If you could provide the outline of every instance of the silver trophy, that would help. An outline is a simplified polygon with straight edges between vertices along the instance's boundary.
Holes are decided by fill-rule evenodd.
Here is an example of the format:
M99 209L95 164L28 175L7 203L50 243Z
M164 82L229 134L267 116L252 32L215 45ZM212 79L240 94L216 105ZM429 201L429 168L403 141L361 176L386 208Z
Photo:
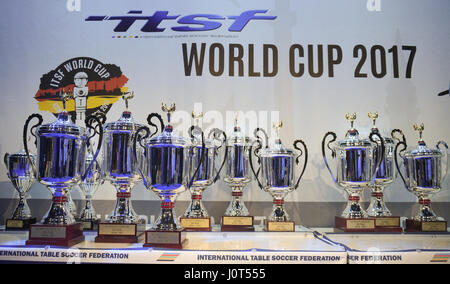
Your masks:
M296 140L292 146L301 153L297 154L291 149L287 148L282 144L279 132L283 124L281 122L274 125L276 133L275 143L272 145L267 145L268 137L266 132L262 128L257 128L254 133L257 139L259 145L254 153L258 160L260 166L259 170L255 170L252 159L250 162L251 167L260 188L270 194L273 199L273 208L266 224L267 231L295 231L295 224L291 219L285 210L284 205L284 201L287 194L297 189L306 168L308 157L308 153L306 145L302 140ZM300 157L304 155L304 162L300 172L297 178L294 170L296 166L300 164ZM263 142L258 132L262 132L265 136L266 145L263 145Z
M383 196L384 188L393 182L396 177L396 169L394 161L394 151L395 143L393 138L389 137L383 137L385 148L385 153L375 177L375 181L371 188L371 200L367 212L369 217L388 217L393 216L385 204ZM376 120L378 117L378 112L372 113L368 112L368 116L372 121L374 123L370 132L380 134L379 130L376 126ZM374 153L376 162L378 159L377 155L381 154L382 148L381 141L374 136L374 140L377 142L378 146Z
M336 141L337 135L333 132L328 132L324 137L322 143L322 153L325 164L335 184L342 188L347 192L349 197L347 205L340 217L350 219L367 218L367 213L362 208L360 202L360 195L364 189L371 187L375 184L375 178L383 158L385 150L383 139L378 133L371 133L369 139L360 139L358 130L353 127L356 117L356 113L350 114L346 114L346 119L350 121L351 127L347 132L345 139L337 142L332 149L330 144ZM336 178L331 169L326 158L325 145L332 153L332 157L337 160L336 173ZM382 145L379 155L375 155L375 151L378 149L378 145ZM382 143L378 144L374 139L375 136ZM326 141L329 136L334 137L327 143Z
M203 154L201 151L202 149L202 133L201 129L198 125L198 121L204 114L192 112L192 116L196 122L196 125L192 126L190 130L191 141L194 146L190 155L190 169L193 170L200 166L198 173L193 180L192 185L189 189L191 194L191 201L184 215L181 219L181 225L189 230L203 230L207 231L211 230L211 219L202 201L203 191L218 180L221 171L224 165L226 157L226 151L224 151L225 155L218 170L217 169L219 151L226 142L226 134L222 131L216 128L211 131L208 136L208 139L204 139L205 154L203 163L200 165Z
M131 197L132 188L141 180L137 165L138 161L133 154L133 150L132 143L135 136L136 132L142 125L135 122L132 116L132 113L128 111L128 101L134 97L134 93L127 93L122 96L126 105L126 109L117 121L106 124L104 128L103 151L103 168L106 179L114 185L117 191L116 197L116 203L113 212L107 218L106 223L112 223L129 224L138 222L138 218L132 206Z
M446 223L444 219L438 216L432 211L430 199L432 195L439 192L442 188L442 180L447 176L449 162L448 157L448 145L443 141L439 141L435 149L428 148L422 137L422 133L424 129L424 124L418 125L415 124L413 129L419 132L419 139L418 146L414 149L406 150L406 141L403 136L403 141L399 142L395 149L395 158L396 166L407 190L411 192L417 196L419 201L419 213L407 221L407 231L447 231ZM397 153L402 158L406 173L401 173L397 159ZM398 152L399 145L403 148ZM444 162L443 156L446 157Z
M86 144L90 137L90 131L94 129L93 124L95 122L101 125L101 121L97 117L91 116L86 119L86 126L89 131L86 131L82 128L72 123L69 115L65 109L66 101L72 98L68 93L62 95L64 109L53 123L42 125L43 118L38 114L34 114L29 117L24 127L24 147L30 162L32 161L27 144L27 133L30 122L35 118L39 119L39 123L32 128L36 128L37 144L38 154L37 165L31 164L38 180L50 190L53 196L50 211L42 218L41 225L50 225L65 226L66 231L64 237L58 234L56 227L42 226L37 226L33 225L30 232L30 238L28 244L43 244L47 242L55 245L54 238L66 240L60 244L71 244L70 240L79 241L84 237L79 235L80 224L76 222L67 205L67 194L71 187L77 184L86 177L86 173L90 170L100 150L100 144L95 153L92 164L82 173L82 164L86 151ZM54 229L54 234L47 234L50 238L41 243L40 242L44 237L42 234L42 227Z
M101 162L98 158L92 165L89 172L87 172L86 179L81 182L79 186L85 198L85 204L80 214L80 220L83 224L83 230L94 230L98 227L99 219L97 218L97 214L94 208L92 203L92 199L95 194L99 188L105 181L103 172L101 168ZM94 159L94 152L91 146L87 146L87 153L84 162L84 167L89 167Z
M7 175L16 190L19 194L19 201L13 213L11 218L6 220L6 229L27 229L29 225L35 223L36 219L32 217L31 211L26 200L29 192L36 179L32 166L24 149L13 154L5 153L4 162L7 169ZM35 164L35 155L30 154L31 161Z
M162 104L162 110L167 113L167 124L165 127L160 115L153 113L149 115L148 121L151 126L155 126L151 121L154 116L158 118L161 124L161 128L164 129L160 135L152 137L157 131L151 136L148 127L142 127L138 132L146 130L146 134L143 138L136 134L134 148L137 153L137 141L144 150L145 161L143 165L141 173L145 187L158 195L161 200L161 213L155 222L151 230L146 232L146 239L145 246L159 246L181 248L185 240L184 230L179 224L174 211L174 204L176 199L179 194L192 186L194 179L198 174L206 155L203 133L201 137L200 159L198 165L195 169L190 169L190 154L193 153L192 148L198 145L191 145L188 140L173 133L173 128L171 124L171 115L176 109L175 103L169 106ZM179 237L174 239L174 234Z

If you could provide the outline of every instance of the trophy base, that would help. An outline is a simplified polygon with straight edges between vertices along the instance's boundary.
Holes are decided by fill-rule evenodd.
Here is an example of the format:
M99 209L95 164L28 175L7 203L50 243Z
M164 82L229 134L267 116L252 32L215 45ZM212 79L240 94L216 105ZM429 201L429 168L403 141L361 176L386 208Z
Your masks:
M211 223L211 219L210 217L204 218L191 218L181 217L180 220L180 225L188 231L210 231L212 230Z
M96 238L95 237L95 242L100 243L138 243L140 238L143 234L143 230L140 224L132 223L128 224L114 223L98 223L98 234Z
M403 230L400 224L400 217L398 216L389 216L387 217L374 217L375 221L375 231L378 232L394 233L398 232L399 233L403 232Z
M334 231L337 232L372 232L376 232L375 219L376 218L347 218L335 216L335 226Z
M83 233L82 226L81 222L68 225L62 225L40 224L34 224L30 225L29 232L29 238L26 242L26 245L44 245L59 246L70 247L81 242L85 240Z
M31 218L27 219L18 220L14 219L8 219L6 220L5 229L8 230L28 230L30 226L31 225L36 223L36 218Z
M82 229L85 231L96 231L98 230L99 220L83 221L78 221L82 223Z
M253 225L253 216L222 216L221 229L221 231L255 231L255 229Z
M284 221L280 222L274 221L265 221L265 230L268 232L294 232L295 230L295 222L291 221Z
M406 221L406 225L405 232L447 232L447 222L445 221L419 221L411 219L407 219Z
M175 249L183 249L183 246L187 243L186 234L186 229L181 229L173 231L164 231L152 229L145 232L145 242L143 246L146 247L168 248Z

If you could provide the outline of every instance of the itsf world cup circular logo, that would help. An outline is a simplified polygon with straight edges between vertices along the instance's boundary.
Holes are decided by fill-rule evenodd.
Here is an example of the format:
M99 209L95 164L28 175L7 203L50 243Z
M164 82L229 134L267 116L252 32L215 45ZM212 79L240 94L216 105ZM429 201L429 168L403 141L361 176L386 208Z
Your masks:
M122 73L120 67L112 64L105 64L95 59L87 57L80 57L70 59L61 64L57 67L41 77L39 89L35 95L40 111L48 111L52 113L56 116L63 110L63 104L61 99L62 93L73 93L73 100L69 100L66 104L66 110L71 116L73 122L77 124L84 125L85 118L93 114L100 112L105 114L109 111L113 104L119 100L123 93L128 91L125 85L129 79Z

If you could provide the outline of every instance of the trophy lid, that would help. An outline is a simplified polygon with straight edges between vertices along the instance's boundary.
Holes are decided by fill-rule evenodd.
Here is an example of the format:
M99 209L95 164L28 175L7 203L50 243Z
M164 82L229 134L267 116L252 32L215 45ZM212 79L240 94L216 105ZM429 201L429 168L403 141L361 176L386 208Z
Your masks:
M249 137L245 136L241 130L241 128L238 124L238 113L236 113L233 133L227 140L226 146L230 146L239 145L245 146L249 146L252 142L252 141Z
M197 113L194 111L192 111L192 117L194 120L194 128L191 134L191 136L192 134L191 141L199 147L201 147L202 136L200 131L196 131L195 129L197 129L201 130L201 128L199 125L199 121L203 116L203 112ZM203 141L205 145L205 148L214 148L215 146L214 141L206 137L204 137Z
M283 125L284 124L280 121L278 124L274 124L273 126L276 132L277 137L276 138L274 143L269 147L262 150L261 151L261 156L264 157L286 156L290 156L294 154L293 150L285 147L282 143L281 141L280 134L279 132Z
M175 135L173 132L173 127L171 124L171 115L176 109L175 103L169 106L169 107L162 102L162 110L167 113L168 122L161 134L157 136L150 139L148 143L151 145L167 146L172 147L184 147L190 144L188 140L183 137Z
M339 141L339 146L342 147L368 147L373 145L372 142L371 143L369 139L362 139L359 137L359 133L357 129L354 128L354 122L356 119L356 113L351 114L347 113L345 116L347 120L349 120L351 124L351 128L348 130L344 140Z
M417 147L408 151L403 155L406 157L422 157L420 156L427 157L440 157L442 156L442 152L438 149L432 149L428 148L425 142L422 137L422 133L424 129L424 125L423 123L419 125L415 124L413 126L414 130L419 132L419 139Z
M120 118L116 121L108 123L105 126L105 131L131 131L133 132L143 125L136 123L135 124L132 114L128 109L128 101L133 98L134 98L134 92L127 92L122 95L122 98L125 102L126 108L123 112Z

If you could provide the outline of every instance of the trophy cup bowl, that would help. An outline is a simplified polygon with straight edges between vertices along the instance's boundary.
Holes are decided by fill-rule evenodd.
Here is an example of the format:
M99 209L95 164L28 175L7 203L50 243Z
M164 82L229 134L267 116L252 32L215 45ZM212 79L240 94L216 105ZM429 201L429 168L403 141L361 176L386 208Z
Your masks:
M67 205L67 194L70 188L86 178L86 174L90 169L100 150L100 144L97 149L93 159L92 164L88 166L85 173L81 172L82 167L81 163L84 159L86 151L86 146L90 138L88 134L84 129L73 124L70 120L69 115L65 110L65 103L70 97L64 95L64 110L59 114L58 119L54 122L49 124L41 125L43 120L39 114L34 114L29 117L24 127L24 133L23 138L25 150L30 162L32 161L29 152L27 142L27 133L29 124L33 118L39 119L39 123L35 125L32 129L36 128L37 148L37 167L33 163L32 166L40 183L46 185L53 195L51 207L47 214L43 218L40 224L30 226L30 237L26 244L44 244L70 246L84 240L81 228L81 223L77 223L74 217L71 213ZM94 120L100 126L101 122L97 117L91 116L85 120L87 129L94 130L93 124Z
M443 141L439 141L435 149L428 148L425 142L422 138L422 133L424 129L424 125L414 125L414 129L419 132L419 141L416 149L407 150L407 144L405 139L397 144L395 150L395 161L398 172L404 183L406 189L416 195L419 201L419 213L406 221L406 231L447 232L447 223L442 217L438 217L433 211L431 207L431 196L439 192L442 188L443 179L447 176L448 168L448 145ZM402 159L406 174L401 173L397 158L398 154ZM399 145L403 148L398 152ZM444 164L443 156L445 156L446 163ZM441 149L442 145L445 149Z
M274 144L270 146L266 145L263 150L259 150L263 147L262 142L257 133L262 132L266 137L265 141L269 141L267 135L263 129L257 128L254 133L257 138L258 147L254 153L258 158L260 169L256 172L250 159L250 165L260 188L270 194L273 199L273 209L266 222L266 231L295 231L295 223L291 220L284 207L284 200L287 194L297 189L306 168L308 155L306 144L301 140L296 140L293 145L296 150L300 151L299 156L291 149L284 147L279 136L279 131L282 126L282 122L278 124L274 126L277 133L277 137ZM294 169L296 165L299 165L300 159L304 154L304 164L297 180ZM260 173L262 176L262 182L259 178ZM302 144L302 149L297 145Z
M175 103L168 107L163 104L161 109L167 113L168 119L168 123L165 127L160 115L155 113L150 114L147 120L151 126L157 126L150 121L154 118L158 118L161 125L162 133L155 137L151 137L157 133L157 129L150 137L150 132L149 128L145 127L140 128L137 132L134 143L134 149L137 153L137 142L144 150L144 158L143 167L140 171L143 181L145 187L157 194L161 201L161 213L150 230L146 231L146 240L144 246L149 247L169 247L181 249L186 240L185 235L185 230L179 224L174 211L174 204L178 195L191 187L193 182L194 178L198 176L199 170L205 160L206 152L203 134L202 139L201 158L198 166L193 172L190 168L190 153L192 153L192 148L188 140L173 133L173 128L170 122L171 113L176 109ZM142 138L139 134L140 131L145 131L146 135ZM191 171L194 174L190 177Z
M344 189L347 193L349 197L346 207L340 217L336 217L336 229L347 231L371 231L375 230L375 223L374 219L367 219L368 215L362 208L360 202L360 196L363 190L372 186L384 155L385 149L383 138L377 133L371 133L368 139L361 139L357 130L353 128L353 124L356 119L356 113L351 115L347 114L346 117L351 123L351 129L347 131L345 139L337 142L332 149L330 144L336 141L337 135L333 132L327 132L322 141L322 153L325 164L335 184ZM336 177L334 175L328 164L325 151L325 146L332 151L332 157L337 160L336 168L337 172ZM380 144L381 146L381 153L375 158L375 151ZM382 143L378 144L374 139L375 136ZM333 137L328 143L326 141L329 136ZM356 220L348 222L349 219L360 219Z
M12 154L5 153L4 162L7 169L7 175L16 190L19 194L19 201L13 213L11 218L6 220L6 230L23 229L28 229L30 224L36 223L36 218L33 218L29 207L26 200L29 191L36 180L34 172L24 149L16 153ZM35 155L30 154L31 163L35 163Z

